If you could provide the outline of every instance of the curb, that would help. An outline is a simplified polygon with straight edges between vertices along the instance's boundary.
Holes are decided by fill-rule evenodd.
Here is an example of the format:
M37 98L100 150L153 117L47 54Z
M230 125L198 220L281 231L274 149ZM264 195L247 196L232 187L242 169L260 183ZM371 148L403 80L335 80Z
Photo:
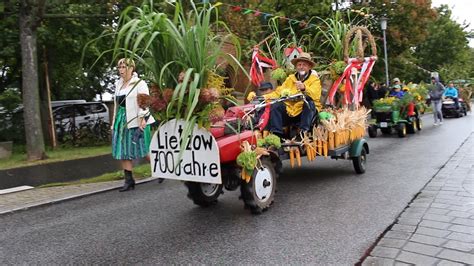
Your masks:
M27 204L21 207L15 208L5 211L0 211L0 215L10 214L29 209L39 207L50 205L76 199L82 198L87 196L106 192L119 189L122 185L117 186L116 185L105 188L97 189L93 191L81 193L52 200L47 201L43 201ZM159 179L156 177L151 177L137 181L136 182L137 185L147 183Z

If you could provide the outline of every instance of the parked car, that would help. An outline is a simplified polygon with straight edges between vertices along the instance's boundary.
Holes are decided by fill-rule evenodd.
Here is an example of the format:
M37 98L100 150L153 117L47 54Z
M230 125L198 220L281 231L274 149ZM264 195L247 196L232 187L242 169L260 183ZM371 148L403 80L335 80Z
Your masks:
M62 100L58 101L51 101L51 105L52 109L54 109L58 107L66 105L77 104L86 103L86 100Z
M99 122L103 123L110 124L109 111L107 107L104 103L98 102L86 102L84 103L76 103L64 105L54 108L53 109L53 115L55 122L57 135L61 135L67 133L73 130Z

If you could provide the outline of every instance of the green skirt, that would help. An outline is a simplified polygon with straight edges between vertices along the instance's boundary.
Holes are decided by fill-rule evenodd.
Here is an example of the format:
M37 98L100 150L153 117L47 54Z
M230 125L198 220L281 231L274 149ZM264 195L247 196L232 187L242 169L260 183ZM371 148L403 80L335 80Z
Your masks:
M114 159L121 160L132 160L145 157L148 155L149 150L149 146L151 138L150 126L148 124L143 131L137 127L133 128L128 128L127 125L126 112L125 107L119 106L116 115L114 123L113 131L112 146L112 155Z

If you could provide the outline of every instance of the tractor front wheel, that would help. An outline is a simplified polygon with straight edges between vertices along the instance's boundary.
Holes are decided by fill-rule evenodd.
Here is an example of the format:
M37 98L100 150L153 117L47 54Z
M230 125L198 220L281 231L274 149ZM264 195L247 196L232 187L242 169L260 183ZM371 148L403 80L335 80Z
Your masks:
M264 158L260 158L261 164L255 169L249 182L242 181L241 188L242 199L243 199L246 208L250 209L253 214L259 214L265 211L270 207L274 200L274 197L276 193L276 189L277 179L278 175L274 168L273 164L268 157Z

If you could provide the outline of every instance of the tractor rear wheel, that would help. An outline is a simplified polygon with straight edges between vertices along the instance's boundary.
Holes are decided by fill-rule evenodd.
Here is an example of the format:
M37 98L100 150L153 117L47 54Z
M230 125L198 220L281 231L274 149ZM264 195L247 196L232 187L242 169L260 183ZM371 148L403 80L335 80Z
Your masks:
M398 137L402 138L406 136L407 132L405 123L399 123L397 126L397 133Z
M202 207L207 207L213 205L217 203L217 199L222 193L223 185L221 184L202 183L198 182L185 182L185 184L188 189L188 198L193 199L194 204L198 205Z

